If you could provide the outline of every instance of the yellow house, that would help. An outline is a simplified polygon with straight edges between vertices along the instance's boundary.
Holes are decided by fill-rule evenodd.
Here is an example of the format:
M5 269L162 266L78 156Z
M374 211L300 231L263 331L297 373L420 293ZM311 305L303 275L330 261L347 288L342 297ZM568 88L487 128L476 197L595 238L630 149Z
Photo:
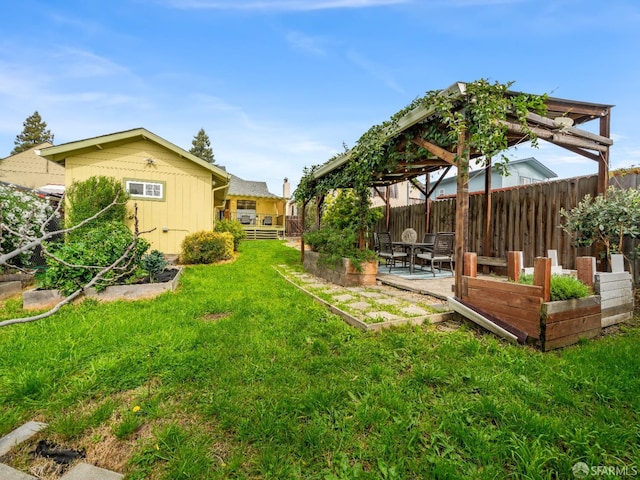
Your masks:
M40 189L46 186L64 186L65 176L64 167L59 164L38 155L39 150L53 146L48 142L32 147L27 150L0 160L0 181L32 189Z
M224 218L239 221L247 234L248 239L276 238L284 235L285 219L285 198L269 192L266 182L244 180L236 176L231 175L224 213Z
M229 182L229 175L217 166L210 164L143 128L139 128L41 149L41 156L65 166L65 186L69 186L75 181L82 181L94 176L113 177L121 181L130 195L129 208L133 214L133 204L138 204L139 231L154 230L142 236L151 243L151 248L167 254L179 254L182 241L186 235L202 230L211 230L218 211L224 208Z

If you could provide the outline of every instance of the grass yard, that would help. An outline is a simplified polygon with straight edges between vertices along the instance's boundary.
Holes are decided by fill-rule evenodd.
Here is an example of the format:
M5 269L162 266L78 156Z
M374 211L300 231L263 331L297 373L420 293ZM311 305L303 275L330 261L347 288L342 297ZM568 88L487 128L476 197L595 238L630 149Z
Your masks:
M511 345L467 325L446 333L429 326L396 328L373 334L353 329L283 279L271 265L299 263L299 252L278 241L243 242L237 261L221 265L186 267L179 290L148 301L101 304L88 300L39 322L0 329L0 436L31 419L51 424L40 437L87 451L87 461L125 472L128 479L425 479L429 478L520 479L574 478L572 467L576 462L640 473L640 327L623 327L618 334L544 354L527 347ZM31 445L25 445L8 459L13 466L27 469ZM0 319L12 318L20 311L18 299L1 304Z

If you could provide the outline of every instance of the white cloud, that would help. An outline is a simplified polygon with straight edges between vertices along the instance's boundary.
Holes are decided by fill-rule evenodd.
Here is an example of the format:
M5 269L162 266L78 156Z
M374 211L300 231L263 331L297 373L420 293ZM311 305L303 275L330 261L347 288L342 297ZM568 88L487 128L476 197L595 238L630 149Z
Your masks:
M401 94L405 93L401 86L397 83L394 77L387 71L383 65L376 64L363 56L354 50L347 51L347 58L355 64L373 77L379 80L389 88Z
M305 51L317 55L325 55L326 53L322 46L324 41L318 38L311 37L300 32L290 31L285 36L288 43L298 50Z
M365 8L401 4L410 2L410 0L168 0L164 3L174 8L189 9L239 10L284 11L308 11L332 9L359 8Z

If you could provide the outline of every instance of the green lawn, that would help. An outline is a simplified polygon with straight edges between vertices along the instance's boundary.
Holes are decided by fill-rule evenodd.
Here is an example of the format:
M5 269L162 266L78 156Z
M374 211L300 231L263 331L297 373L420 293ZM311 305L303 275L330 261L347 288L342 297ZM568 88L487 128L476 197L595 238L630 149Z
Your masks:
M88 456L107 468L124 468L128 478L196 479L261 478L277 479L574 478L571 469L576 462L640 472L640 327L624 327L620 333L547 354L525 347L511 345L469 326L443 333L431 326L398 328L367 334L351 328L283 279L271 265L297 265L300 253L278 241L244 242L234 263L186 268L178 291L147 302L100 304L90 301L63 309L57 316L37 322L0 329L0 436L31 419L49 422L45 437L68 446L85 448ZM0 310L0 319L12 318L18 310L18 300L9 300ZM27 466L28 445L10 459L18 468Z

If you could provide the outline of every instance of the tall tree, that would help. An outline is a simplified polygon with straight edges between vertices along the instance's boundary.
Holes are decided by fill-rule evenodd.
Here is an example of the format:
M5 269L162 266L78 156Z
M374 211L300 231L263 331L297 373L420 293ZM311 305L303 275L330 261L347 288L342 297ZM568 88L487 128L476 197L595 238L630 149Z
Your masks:
M208 136L203 128L201 128L192 141L192 148L190 149L190 153L212 164L215 164L215 160L213 152L210 146L210 140Z
M42 119L37 110L23 122L23 131L17 135L14 141L15 146L11 153L13 155L22 152L42 143L47 142L53 143L54 135L46 128L47 124Z

